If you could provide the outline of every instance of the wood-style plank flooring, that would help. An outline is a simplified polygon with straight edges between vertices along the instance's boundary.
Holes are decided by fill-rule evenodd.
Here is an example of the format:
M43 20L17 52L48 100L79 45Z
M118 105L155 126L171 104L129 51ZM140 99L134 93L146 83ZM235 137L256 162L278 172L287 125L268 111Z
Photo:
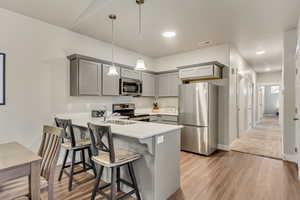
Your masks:
M300 183L297 179L297 168L295 164L286 162L279 160L232 151L230 152L218 152L210 157L205 157L188 153L182 153L181 164L181 189L168 200L300 200Z
M193 154L182 152L181 157L181 189L176 192L169 200L300 200L300 181L297 180L297 168L295 164L286 162L279 160L231 151L232 152L223 152L219 151L209 157L201 156ZM94 180L91 174L87 173L83 173L75 176L77 181L82 182L81 184L75 185L73 191L68 192L68 178L64 175L61 182L55 181L55 200L89 200L91 195L92 189L94 185ZM47 200L46 193L42 193L42 200ZM100 195L97 199L103 199Z
M282 137L278 120L278 117L264 117L261 123L258 124L256 128L250 130L239 138L234 141L231 147L231 150L247 153L269 157L273 158L282 159Z

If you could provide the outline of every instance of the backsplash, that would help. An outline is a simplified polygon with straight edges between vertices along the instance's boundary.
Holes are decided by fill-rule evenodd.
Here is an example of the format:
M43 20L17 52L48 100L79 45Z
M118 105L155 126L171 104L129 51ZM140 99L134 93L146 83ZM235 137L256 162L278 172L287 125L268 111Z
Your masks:
M167 97L165 98L160 98L158 99L158 103L160 108L174 108L178 109L178 98L176 97Z

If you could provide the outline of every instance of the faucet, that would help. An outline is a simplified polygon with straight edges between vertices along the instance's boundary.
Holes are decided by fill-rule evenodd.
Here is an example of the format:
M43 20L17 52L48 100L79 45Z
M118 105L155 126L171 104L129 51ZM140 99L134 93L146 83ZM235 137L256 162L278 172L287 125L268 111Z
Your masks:
M107 118L111 120L112 118L112 117L116 116L120 116L120 114L116 112L114 113L113 113L108 116L104 116L104 121L107 121Z

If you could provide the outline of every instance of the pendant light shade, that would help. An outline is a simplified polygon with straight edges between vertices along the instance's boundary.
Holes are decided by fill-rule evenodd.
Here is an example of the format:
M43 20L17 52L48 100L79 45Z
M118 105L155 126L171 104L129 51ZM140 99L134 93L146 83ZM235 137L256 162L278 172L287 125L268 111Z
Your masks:
M117 15L112 14L110 16L109 14L109 19L111 19L112 25L112 39L111 43L112 49L112 56L111 63L112 63L110 67L109 68L109 73L108 71L107 75L112 76L117 76L119 75L116 69L114 61L114 19L115 21L117 17L115 16Z
M109 67L109 73L108 71L107 75L112 76L118 76L119 75L116 69L115 65L113 65Z
M141 41L142 39L142 21L141 16L142 18L141 9L143 3L144 5L144 0L136 0L137 5L138 3L139 9L139 37ZM137 62L136 63L135 70L146 70L146 67L145 62L142 58L138 58Z
M136 63L135 71L136 70L146 70L146 68L145 63L143 59L139 58Z

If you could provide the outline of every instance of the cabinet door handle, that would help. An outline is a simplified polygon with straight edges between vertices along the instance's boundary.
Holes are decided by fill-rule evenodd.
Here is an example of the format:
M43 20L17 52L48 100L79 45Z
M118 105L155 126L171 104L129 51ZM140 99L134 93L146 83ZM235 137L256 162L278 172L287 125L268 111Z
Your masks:
M299 118L295 118L292 120L297 121L299 120Z

